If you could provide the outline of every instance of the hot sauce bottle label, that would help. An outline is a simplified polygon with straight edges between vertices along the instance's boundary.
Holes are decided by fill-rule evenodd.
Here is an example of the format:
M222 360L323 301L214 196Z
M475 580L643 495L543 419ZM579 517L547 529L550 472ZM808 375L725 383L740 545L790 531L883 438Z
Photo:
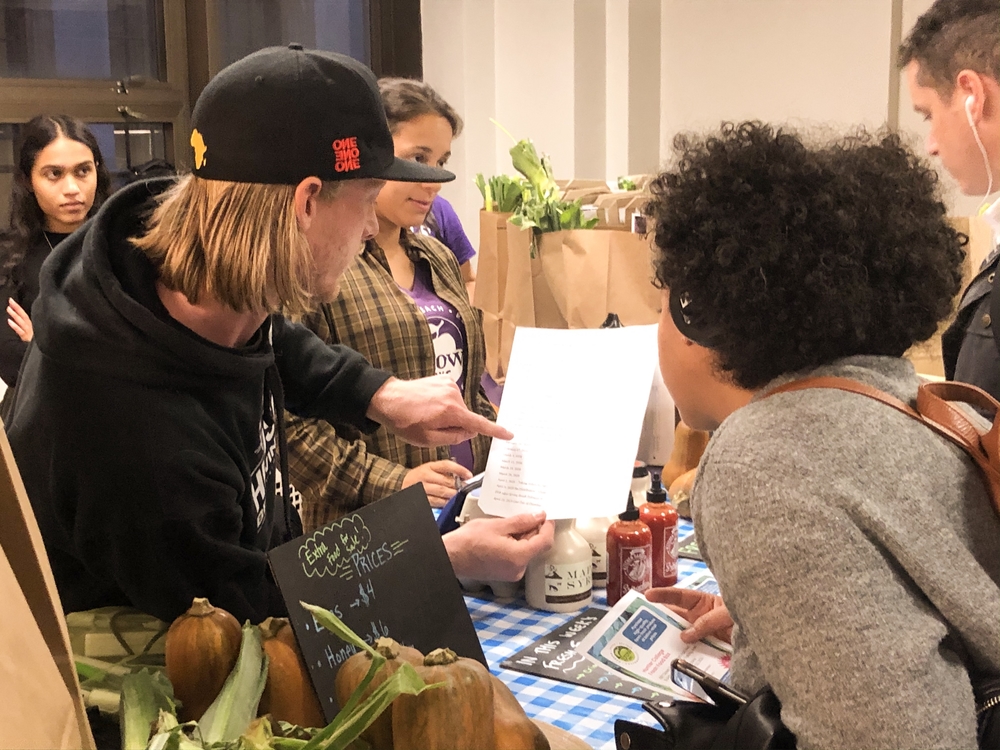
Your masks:
M619 559L619 569L621 573L621 587L622 593L631 589L643 591L651 587L652 569L652 545L647 545L642 547L622 547L618 549Z
M664 551L662 559L662 576L667 579L677 576L678 554L678 531L676 525L664 533Z
M594 543L589 543L592 555L592 580L594 585L602 584L606 582L607 578L607 559L606 555L600 551Z
M580 563L546 564L544 571L546 602L553 604L563 604L584 601L591 597L592 585L592 566L587 562Z

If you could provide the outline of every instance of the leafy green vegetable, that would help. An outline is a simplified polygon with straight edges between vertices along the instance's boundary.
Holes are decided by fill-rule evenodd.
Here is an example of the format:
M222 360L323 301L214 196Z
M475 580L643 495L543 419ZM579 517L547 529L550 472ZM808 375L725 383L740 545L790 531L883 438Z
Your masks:
M487 181L480 172L476 177L475 182L484 198L484 210L489 212L512 213L517 210L522 201L523 193L527 185L523 180L513 178L504 174L490 177Z
M628 177L622 176L617 179L617 186L619 190L628 191L635 191L637 188L635 181Z
M513 165L516 170L526 177L539 200L547 200L553 198L559 194L559 188L555 181L549 158L545 156L540 157L530 139L523 139L515 144L510 150Z
M595 218L584 220L580 201L563 201L559 199L560 191L555 181L549 156L538 154L533 143L528 139L521 139L510 150L513 167L527 178L527 185L523 191L520 205L514 211L510 222L521 228L534 230L531 246L531 255L535 256L537 235L542 233L581 228L592 229L599 221Z

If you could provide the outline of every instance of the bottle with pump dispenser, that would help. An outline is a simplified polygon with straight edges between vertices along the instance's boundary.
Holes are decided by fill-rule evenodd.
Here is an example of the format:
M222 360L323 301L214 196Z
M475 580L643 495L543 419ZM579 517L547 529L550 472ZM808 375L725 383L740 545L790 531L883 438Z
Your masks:
M647 590L652 585L652 534L650 528L640 520L639 511L635 508L633 496L629 493L626 511L620 514L617 521L610 526L607 533L608 567L607 604L612 607L626 592L633 589L641 592Z
M553 544L548 552L537 557L529 563L525 576L525 596L530 607L556 612L574 612L590 605L592 601L592 553L590 544L575 528L575 521L571 519L561 519L554 522L555 528Z
M659 473L654 471L652 475L651 486L646 495L646 501L639 509L639 517L650 529L652 537L652 587L672 586L676 583L678 575L678 512L669 502Z

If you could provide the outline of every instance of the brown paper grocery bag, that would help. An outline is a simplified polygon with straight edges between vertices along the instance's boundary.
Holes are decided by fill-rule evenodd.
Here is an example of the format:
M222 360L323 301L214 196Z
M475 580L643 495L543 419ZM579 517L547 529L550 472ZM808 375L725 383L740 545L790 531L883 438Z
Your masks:
M520 326L533 327L537 325L532 283L533 268L531 255L538 250L532 248L532 229L521 229L508 222L506 236L506 275L501 314L498 362L501 377L505 374L516 328Z
M659 307L659 291L653 286L650 247L644 236L621 230L596 229L588 230L580 229L540 235L537 257L532 260L532 288L536 326L556 328L595 328L600 326L610 312L615 312L625 325L651 324L657 322Z
M653 283L653 255L649 236L628 231L611 231L609 239L609 276L607 309L616 312L624 325L640 325L658 323L661 305L661 292Z
M4 431L0 429L0 449L3 455L0 484L0 601L4 602L3 616L0 620L0 725L4 726L0 747L19 748L95 748L83 705L61 605L39 530Z
M486 347L486 369L496 381L503 376L499 362L501 328L501 313L507 274L507 221L511 214L480 211L480 241L478 253L477 277L473 305L483 311L483 328Z
M539 235L538 254L532 263L532 287L535 306L535 325L546 328L598 328L608 314L604 306L608 296L609 232L599 230L572 230Z

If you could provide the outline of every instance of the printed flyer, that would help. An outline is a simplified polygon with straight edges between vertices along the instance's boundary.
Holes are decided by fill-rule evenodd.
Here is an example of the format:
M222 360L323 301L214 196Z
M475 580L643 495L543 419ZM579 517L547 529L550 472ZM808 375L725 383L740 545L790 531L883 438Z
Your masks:
M601 662L609 668L641 683L669 692L681 692L671 678L671 666L674 659L681 658L725 682L730 666L731 646L715 638L708 638L691 645L680 640L680 633L689 626L688 622L662 605L650 602L640 593L630 590L609 612L577 645L578 652ZM686 694L685 700L702 700L693 694Z

